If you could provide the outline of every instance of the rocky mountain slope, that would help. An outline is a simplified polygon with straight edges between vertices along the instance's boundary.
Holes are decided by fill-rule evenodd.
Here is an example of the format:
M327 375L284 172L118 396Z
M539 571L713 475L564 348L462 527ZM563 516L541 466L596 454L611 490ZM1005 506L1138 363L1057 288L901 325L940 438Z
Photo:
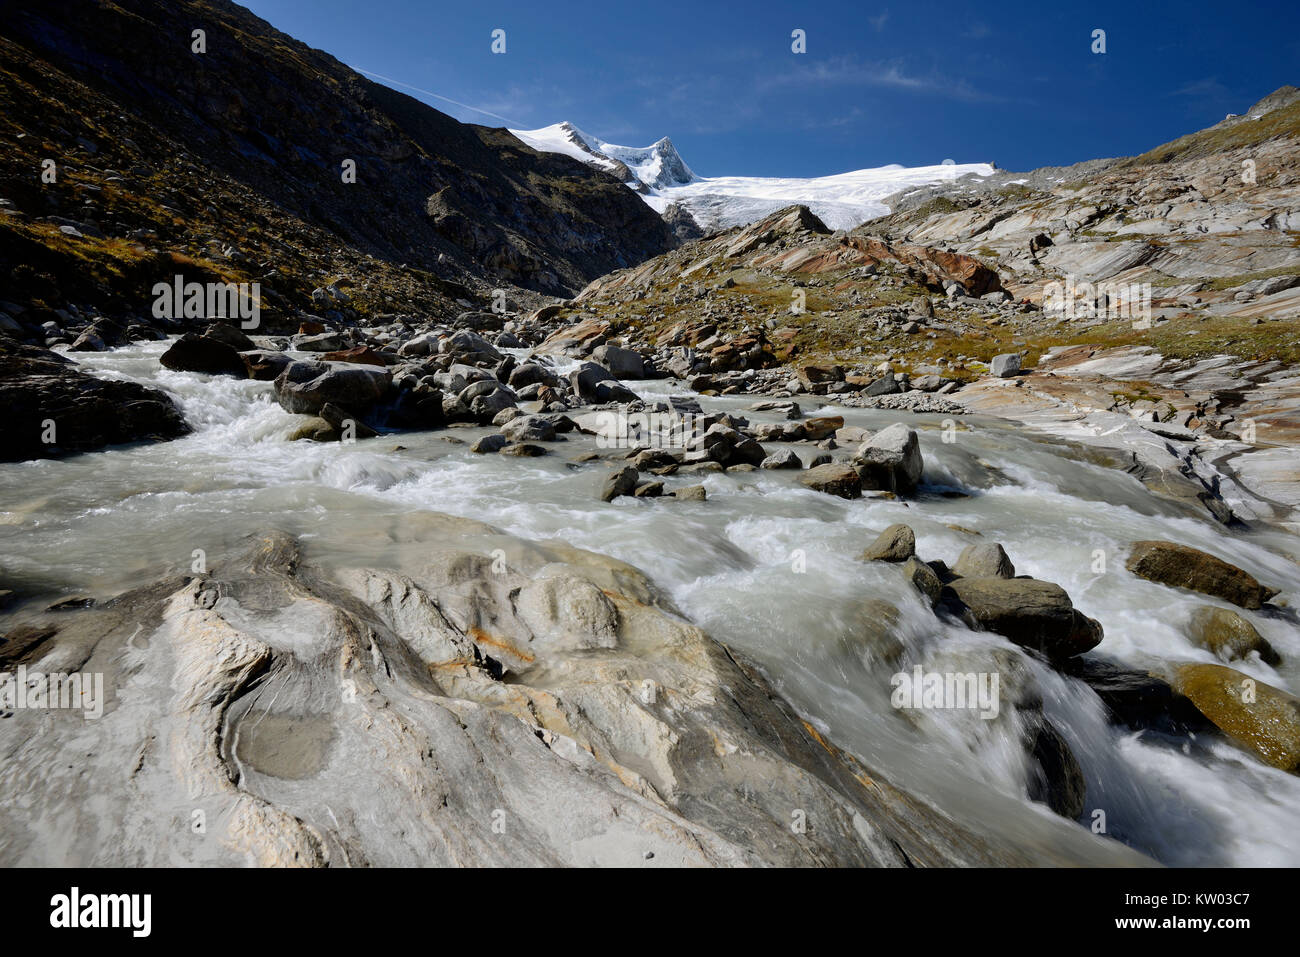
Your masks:
M448 291L436 279L465 283L467 277L559 294L596 276L671 247L673 239L663 224L615 181L567 158L532 151L503 131L464 125L412 99L360 77L329 56L288 37L233 3L124 0L111 4L56 2L23 9L8 16L0 53L4 97L0 194L8 201L0 251L10 267L34 261L34 245L61 254L60 225L85 225L65 273L80 259L106 260L105 270L129 271L140 260L166 252L215 261L212 270L266 278L281 296L296 298L275 275L336 267L317 258L343 246L357 267L375 260L397 276L402 266L427 270L430 299ZM56 163L57 182L42 182L44 160ZM355 182L344 182L346 160L355 162ZM204 30L204 52L194 52L196 29ZM7 285L0 298L15 298Z
M1294 371L1300 322L1300 99L1288 87L1260 102L1243 116L1132 159L1095 161L1076 167L963 181L950 190L892 197L899 211L850 231L833 232L805 207L783 211L594 281L565 310L574 331L556 333L556 347L567 350L610 337L654 355L659 365L707 390L830 393L850 402L934 411L972 409L1026 419L1110 449L1165 492L1214 504L1226 479L1200 456L1248 473L1253 493L1238 492L1241 513L1290 521L1300 500L1285 450L1300 437L1300 380ZM1135 465L1129 455L1149 446L1152 454ZM1210 505L1226 521L1230 510Z
M12 342L96 349L187 330L194 319L154 314L156 282L258 283L259 330L296 330L301 322L350 326L376 318L450 317L471 308L523 309L671 247L677 241L663 221L612 178L565 157L533 151L504 131L464 125L414 100L364 79L332 58L280 33L234 3L126 0L110 4L56 2L13 11L0 42L0 347L0 370L13 390L41 383ZM85 448L84 442L40 443L25 433L14 449L57 454ZM119 441L161 433L141 425L96 432ZM76 410L74 378L66 378L64 412Z

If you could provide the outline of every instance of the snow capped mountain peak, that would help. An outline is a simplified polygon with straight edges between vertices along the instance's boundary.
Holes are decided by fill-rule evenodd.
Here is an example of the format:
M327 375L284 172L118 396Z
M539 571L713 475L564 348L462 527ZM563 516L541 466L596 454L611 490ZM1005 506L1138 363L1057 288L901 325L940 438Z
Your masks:
M529 146L540 151L562 153L613 173L641 193L688 184L698 179L682 159L667 136L646 148L626 147L608 143L579 129L566 121L532 131L510 130L512 134Z
M899 190L954 180L966 175L990 176L996 168L990 164L955 164L950 161L932 166L907 168L897 164L813 178L747 177L698 177L685 163L667 136L644 148L617 146L585 133L567 121L536 130L510 132L535 150L565 154L617 176L661 214L673 204L687 211L703 230L710 231L751 223L774 211L793 204L805 204L832 229L850 229L865 221L890 212L881 200Z

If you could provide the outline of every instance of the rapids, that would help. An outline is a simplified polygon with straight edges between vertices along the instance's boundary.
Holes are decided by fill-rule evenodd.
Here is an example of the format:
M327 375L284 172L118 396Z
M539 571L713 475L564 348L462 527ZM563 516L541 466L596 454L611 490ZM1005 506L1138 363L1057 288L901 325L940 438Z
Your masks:
M1029 661L1047 715L1064 735L1084 771L1088 792L1084 816L1072 824L1029 800L1013 709L986 723L967 713L932 712L908 721L890 706L890 676L942 653L976 671L990 648L1012 648L1003 639L939 621L893 566L855 559L885 525L904 521L916 531L919 556L951 562L967 543L1000 541L1021 573L1060 583L1080 610L1103 623L1106 638L1096 651L1135 668L1216 659L1183 636L1190 613L1207 600L1139 580L1123 569L1129 542L1167 537L1211 551L1294 597L1296 538L1276 528L1233 533L1155 497L1131 476L1093 463L1063 442L992 419L961 418L953 442L944 441L943 417L802 404L806 414L832 413L871 430L904 420L919 430L926 466L922 495L913 502L839 499L800 487L789 472L755 472L666 479L668 487L703 481L707 502L597 498L610 464L576 466L571 458L596 448L594 439L574 433L540 459L471 454L467 449L486 427L386 435L349 445L288 440L302 418L280 410L267 383L167 371L157 363L166 342L76 356L89 372L159 387L175 398L195 432L179 440L0 467L0 566L7 586L44 604L75 595L107 596L190 568L199 549L210 566L240 547L247 535L274 527L301 537L308 560L327 566L418 564L427 546L403 529L403 515L422 508L481 520L526 539L556 539L622 559L644 570L694 623L759 663L773 684L829 739L991 838L1029 849L1047 863L1127 864L1136 860L1124 845L1168 865L1300 865L1300 777L1270 768L1221 740L1182 741L1110 726L1100 701L1085 684ZM1267 683L1300 694L1300 628L1289 618L1251 618L1284 660L1278 670L1256 661L1232 665ZM752 397L700 398L706 410L735 410L758 422L772 417L744 411ZM845 641L873 625L901 644L901 657L891 657L883 643ZM649 400L687 391L680 382L627 383ZM897 606L898 620L881 628L871 598ZM1094 808L1105 811L1106 837L1090 834Z

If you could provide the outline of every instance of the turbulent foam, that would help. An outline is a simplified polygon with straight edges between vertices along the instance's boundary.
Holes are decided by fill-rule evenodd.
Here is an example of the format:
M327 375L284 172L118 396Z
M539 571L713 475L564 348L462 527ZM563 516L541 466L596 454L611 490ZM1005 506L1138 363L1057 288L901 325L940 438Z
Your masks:
M614 556L642 568L702 628L760 662L779 689L838 742L957 815L981 816L1007 840L1052 847L1072 827L1027 801L1019 746L1007 730L982 729L974 751L960 725L939 717L920 731L889 708L888 677L897 666L869 648L846 652L844 638L861 624L864 601L883 598L900 610L892 635L901 642L907 668L942 649L1010 647L1004 640L937 620L894 567L854 559L887 524L903 521L915 528L919 555L951 562L966 543L1002 542L1020 573L1058 582L1107 632L1099 651L1135 666L1212 658L1185 638L1183 625L1201 597L1156 586L1118 570L1133 539L1171 536L1210 550L1283 588L1295 577L1279 532L1226 536L1207 520L1174 516L1124 473L1073 461L1020 432L981 422L948 446L937 427L920 431L928 480L961 488L969 497L849 502L801 488L786 476L761 472L666 478L669 487L704 482L708 503L598 499L599 484L614 463L574 470L566 462L593 442L574 433L543 458L523 460L467 452L480 428L384 436L350 445L285 441L298 421L271 401L268 384L162 371L157 364L161 343L78 358L91 370L162 387L177 398L196 433L181 440L0 469L0 499L7 510L0 528L6 573L34 589L107 594L188 566L193 548L204 548L213 562L251 533L277 526L303 536L310 552L347 556L404 549L418 557L449 543L408 541L412 515L425 508L484 521L523 538L554 539ZM1156 736L1137 737L1106 724L1097 698L1081 683L1035 665L1046 711L1069 742L1088 778L1089 807L1105 806L1110 833L1168 863L1294 864L1300 860L1300 831L1281 826L1300 813L1300 779L1265 767L1225 745L1198 745L1185 754ZM1258 625L1285 660L1279 671L1261 663L1238 663L1240 669L1280 688L1300 688L1300 627L1280 617ZM826 406L851 424L876 429L901 419L938 426L942 418ZM707 410L742 411L752 398L700 398ZM679 383L664 380L641 390L655 397L682 391ZM1003 476L984 489L974 484L992 466ZM1092 571L1096 548L1104 551L1108 574ZM745 412L755 422L776 418Z

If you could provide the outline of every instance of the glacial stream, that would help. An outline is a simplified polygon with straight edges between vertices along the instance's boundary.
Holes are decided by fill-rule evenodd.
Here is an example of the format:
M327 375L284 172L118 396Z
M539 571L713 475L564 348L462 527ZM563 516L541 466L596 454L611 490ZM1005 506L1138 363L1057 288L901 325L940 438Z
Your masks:
M1043 863L1128 864L1141 861L1133 850L1170 865L1300 865L1300 777L1268 767L1219 738L1177 739L1111 726L1091 689L1025 657L1047 715L1065 738L1087 778L1086 811L1077 824L1056 816L1026 794L1024 755L1005 684L1000 716L988 722L969 712L931 712L909 719L890 706L890 675L915 666L982 671L990 648L1014 648L1005 640L939 621L895 566L855 560L881 529L896 521L912 525L920 557L953 562L966 544L1000 541L1021 573L1061 584L1078 608L1105 626L1100 653L1131 667L1159 670L1174 662L1216 660L1184 636L1193 608L1216 601L1136 579L1123 568L1131 541L1148 538L1174 539L1219 554L1295 600L1297 538L1272 528L1234 534L1155 497L1131 476L1087 461L1059 441L994 420L960 416L953 442L943 441L942 416L846 409L799 397L805 413L843 414L847 423L874 430L902 420L919 429L925 462L923 494L915 501L845 500L804 489L790 471L667 477L666 486L705 484L706 502L597 498L613 462L574 465L576 455L596 449L595 438L572 433L541 459L471 454L468 445L491 429L463 428L382 436L348 445L288 440L302 419L280 410L267 383L170 372L157 363L166 342L76 356L88 370L161 388L177 399L195 433L180 440L46 461L0 465L0 568L7 586L48 603L74 595L108 596L188 569L198 548L210 566L242 548L249 535L275 528L300 536L306 560L326 566L417 564L430 545L405 529L404 517L424 509L477 519L526 539L556 539L627 561L645 571L689 619L751 658L812 725L874 769L997 842L1015 846ZM1278 670L1256 661L1232 665L1264 682L1300 694L1300 629L1291 617L1250 617L1284 659ZM745 411L753 397L700 398L704 408L737 411L757 422L775 418ZM678 381L628 383L647 400L688 391ZM1090 833L1097 809L1104 811L1105 836ZM892 623L880 600L899 609Z

